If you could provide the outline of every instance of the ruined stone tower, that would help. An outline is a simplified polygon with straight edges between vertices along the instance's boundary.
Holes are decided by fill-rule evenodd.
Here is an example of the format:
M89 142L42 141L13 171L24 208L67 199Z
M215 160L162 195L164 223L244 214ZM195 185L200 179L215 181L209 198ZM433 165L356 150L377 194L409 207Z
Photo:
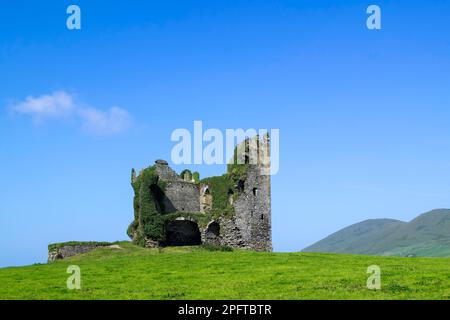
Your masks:
M200 180L198 174L185 169L180 175L172 170L164 160L157 160L154 165L141 171L138 176L132 169L132 185L135 192L134 203L135 218L128 229L128 234L136 244L148 247L162 246L195 245L205 243L250 249L257 251L272 251L271 232L270 150L269 137L265 136L246 140L236 148L234 159L228 165L227 171L224 175Z

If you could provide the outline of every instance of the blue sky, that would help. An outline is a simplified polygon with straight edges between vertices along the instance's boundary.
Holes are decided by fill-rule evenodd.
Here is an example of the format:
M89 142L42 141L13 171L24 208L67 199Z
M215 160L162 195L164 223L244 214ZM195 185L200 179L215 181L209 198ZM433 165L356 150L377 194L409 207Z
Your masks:
M436 0L419 3L408 1L242 1L106 1L53 1L2 1L0 12L0 266L19 265L45 261L47 243L71 240L100 240L111 241L127 239L125 231L132 218L132 192L129 182L131 168L144 168L159 158L170 160L172 130L179 128L192 129L194 120L202 120L205 128L280 128L280 172L272 178L273 242L275 251L297 251L339 229L365 219L386 217L407 220L433 208L450 208L450 45L449 2ZM63 114L49 112L40 118L34 113L16 111L28 98L54 97L58 92L68 94L70 112ZM66 7L74 2L82 9L82 31L69 31L66 27ZM372 4L380 5L382 12L382 31L371 31L366 28L366 8ZM223 173L224 166L196 166L202 176ZM111 110L122 111L117 118Z

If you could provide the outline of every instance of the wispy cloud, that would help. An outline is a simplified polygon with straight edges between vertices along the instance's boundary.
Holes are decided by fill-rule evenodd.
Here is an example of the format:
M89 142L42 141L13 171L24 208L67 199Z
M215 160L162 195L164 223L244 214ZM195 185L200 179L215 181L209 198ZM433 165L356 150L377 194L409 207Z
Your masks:
M11 107L13 113L28 115L32 117L36 122L41 123L49 118L60 118L69 116L75 108L74 102L72 96L63 91L59 91L52 94L43 95L39 97L28 96L25 100Z
M105 111L92 107L79 104L73 95L64 91L57 91L50 94L46 94L38 97L28 96L25 100L11 106L12 113L31 117L36 124L41 124L50 119L74 118L80 122L81 131L99 135L111 135L120 133L128 129L131 125L132 120L130 114L124 109L117 107L113 107Z
M107 134L116 134L124 131L129 128L131 122L131 118L128 112L120 108L116 107L112 107L106 112L102 111L92 108L82 108L78 110L79 115L83 120L82 124L82 128L84 131L102 135Z

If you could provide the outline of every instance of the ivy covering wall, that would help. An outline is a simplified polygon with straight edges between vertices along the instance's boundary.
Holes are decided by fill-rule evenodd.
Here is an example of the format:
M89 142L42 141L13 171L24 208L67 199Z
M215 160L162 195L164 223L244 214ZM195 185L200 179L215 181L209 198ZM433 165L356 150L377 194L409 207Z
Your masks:
M133 239L136 244L144 246L146 238L156 241L160 241L164 240L164 230L165 220L163 216L164 211L163 198L164 196L165 182L160 180L156 171L156 167L152 166L140 172L139 176L137 178L132 172L132 186L135 194L133 203L134 207L134 220L129 227L127 233Z
M152 166L142 170L137 177L136 172L132 168L131 178L131 182L134 192L134 198L133 202L134 210L134 219L128 228L127 233L137 245L146 246L146 240L151 240L158 243L163 243L165 240L165 228L168 222L180 217L184 217L196 221L200 227L205 226L211 221L223 217L231 218L234 214L234 209L230 197L236 199L241 191L238 185L242 184L246 177L249 164L236 164L235 160L234 163L227 166L227 173L221 176L210 177L200 180L198 172L191 173L188 169L181 172L180 177L194 183L208 186L212 196L212 207L211 211L206 213L194 212L189 213L183 212L169 213L165 213L164 202L166 182L160 179L158 175L156 166ZM237 159L236 150L234 158Z

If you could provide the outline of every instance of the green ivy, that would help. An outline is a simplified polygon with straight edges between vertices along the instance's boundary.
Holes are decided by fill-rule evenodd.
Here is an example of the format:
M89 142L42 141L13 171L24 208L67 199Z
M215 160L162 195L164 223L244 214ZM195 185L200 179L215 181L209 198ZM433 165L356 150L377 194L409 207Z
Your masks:
M200 176L199 172L194 172L193 175L194 182L198 184L200 181Z
M212 196L213 201L212 208L214 210L224 210L230 207L229 202L229 196L230 192L234 193L235 185L234 181L229 174L225 174L221 176L209 177L201 180L201 184L208 185Z
M141 246L145 246L145 240L150 239L159 243L165 241L165 227L167 223L181 217L187 218L196 222L200 227L204 227L211 221L223 217L231 218L235 213L233 204L231 205L229 199L231 194L235 200L241 191L237 188L238 183L246 180L249 164L237 164L237 148L236 146L233 160L227 167L227 173L221 176L211 177L200 180L200 176L198 172L191 173L188 169L181 172L180 176L183 180L185 175L193 179L195 183L199 184L208 185L213 199L212 208L211 212L203 213L197 212L191 213L179 212L167 214L164 207L163 199L165 191L165 182L160 180L156 170L156 165L143 170L136 177L136 172L132 168L131 177L131 183L135 194L133 203L134 209L134 220L129 226L126 233L132 238L135 243Z
M145 245L145 239L147 238L156 241L160 241L164 240L164 220L160 212L164 212L163 198L165 187L165 183L159 180L155 165L140 172L139 176L132 180L132 185L135 194L134 199L134 220L130 225L127 231L128 235L133 238L134 242L140 245Z
M184 170L180 173L180 175L181 179L189 181L191 181L191 180L193 176L192 172L190 170L186 169ZM186 177L188 179L185 179L185 175Z
M239 164L238 161L238 147L235 147L233 157L227 165L227 173L232 180L236 183L240 180L245 180L247 176L247 172L250 165L251 164ZM245 152L249 152L249 142L247 139L246 141L242 143L245 143Z

